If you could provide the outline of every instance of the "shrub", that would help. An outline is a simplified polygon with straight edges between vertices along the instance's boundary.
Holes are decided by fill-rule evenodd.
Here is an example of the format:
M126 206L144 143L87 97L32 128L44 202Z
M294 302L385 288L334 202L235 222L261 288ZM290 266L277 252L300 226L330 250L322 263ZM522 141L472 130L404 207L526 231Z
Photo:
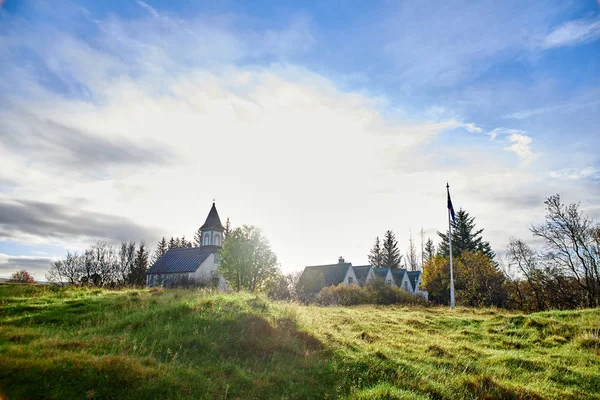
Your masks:
M11 281L21 283L35 283L35 279L25 270L23 269L12 274L11 277Z
M355 285L345 286L341 285L324 287L314 299L315 302L322 305L339 305L346 306L350 305L367 304L389 305L390 304L404 304L425 305L429 303L420 296L416 296L400 288L386 285L383 281L376 280L365 287L359 287Z

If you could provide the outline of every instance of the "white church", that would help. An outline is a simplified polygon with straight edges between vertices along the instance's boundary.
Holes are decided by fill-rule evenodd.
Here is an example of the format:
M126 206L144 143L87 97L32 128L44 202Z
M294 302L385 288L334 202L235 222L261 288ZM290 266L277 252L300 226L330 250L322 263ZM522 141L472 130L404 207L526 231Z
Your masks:
M217 254L222 245L224 228L221 222L214 201L204 224L200 227L202 242L199 247L183 248L170 248L163 256L157 260L147 272L146 284L151 287L156 286L168 286L184 282L214 282L221 289L226 289L226 283L223 277L219 275L217 270L218 262Z

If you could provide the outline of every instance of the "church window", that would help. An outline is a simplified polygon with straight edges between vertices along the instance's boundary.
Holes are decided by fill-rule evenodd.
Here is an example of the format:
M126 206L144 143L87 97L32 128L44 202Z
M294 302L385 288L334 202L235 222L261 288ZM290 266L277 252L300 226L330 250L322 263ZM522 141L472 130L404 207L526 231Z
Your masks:
M216 246L220 246L221 244L220 235L215 235L214 239L214 243Z
M352 277L348 277L348 284L351 285L353 284L353 279Z

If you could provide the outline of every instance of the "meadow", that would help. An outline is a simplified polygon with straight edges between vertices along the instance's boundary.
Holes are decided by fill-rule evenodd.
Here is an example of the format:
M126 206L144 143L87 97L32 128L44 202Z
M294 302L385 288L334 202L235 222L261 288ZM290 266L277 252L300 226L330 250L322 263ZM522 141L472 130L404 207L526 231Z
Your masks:
M0 284L0 399L152 399L156 398L223 399L340 399L600 399L600 310L551 311L526 315L495 309L381 306L323 307L273 302L259 295L244 293L231 294L193 290L111 290L15 284Z

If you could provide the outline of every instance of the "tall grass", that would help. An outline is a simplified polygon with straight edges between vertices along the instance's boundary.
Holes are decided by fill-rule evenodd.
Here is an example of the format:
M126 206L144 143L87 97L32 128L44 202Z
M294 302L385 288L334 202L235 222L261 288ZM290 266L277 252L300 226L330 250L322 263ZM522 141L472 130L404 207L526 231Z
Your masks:
M453 399L496 398L531 399L600 398L600 373L599 310L562 311L522 315L491 309L449 309L406 306L321 307L271 302L260 296L249 294L227 294L204 290L132 290L116 291L9 284L0 284L0 397L9 399L32 398L115 398L123 399L152 398L254 398Z

